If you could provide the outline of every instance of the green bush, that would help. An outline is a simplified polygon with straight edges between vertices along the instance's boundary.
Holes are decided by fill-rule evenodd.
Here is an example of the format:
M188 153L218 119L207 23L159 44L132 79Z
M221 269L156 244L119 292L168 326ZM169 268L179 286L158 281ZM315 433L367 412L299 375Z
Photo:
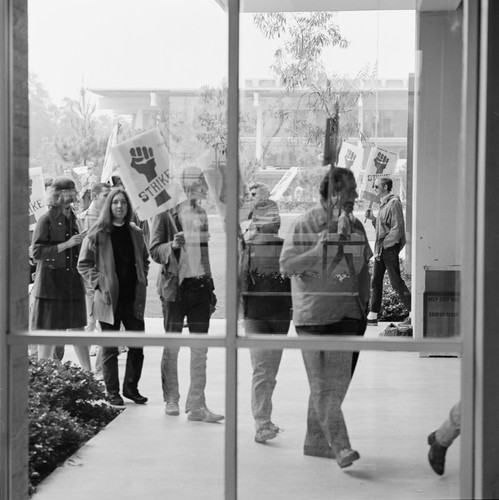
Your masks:
M388 321L392 322L403 321L409 314L409 312L401 302L397 294L391 286L387 273L385 273L383 285L383 292L381 310L378 316L378 321ZM401 258L400 263L401 275L410 291L411 289L411 276L405 271L404 262ZM372 276L372 260L371 262L371 278Z
M119 414L121 410L108 406L104 401L105 395L101 383L75 365L68 362L64 364L50 360L39 360L30 356L29 364L29 494L33 494L39 483Z

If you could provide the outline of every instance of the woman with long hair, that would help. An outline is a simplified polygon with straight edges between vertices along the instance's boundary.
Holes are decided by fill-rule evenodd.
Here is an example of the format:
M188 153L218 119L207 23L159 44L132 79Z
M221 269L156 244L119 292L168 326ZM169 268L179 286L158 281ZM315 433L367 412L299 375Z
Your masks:
M77 270L78 255L83 236L80 232L72 205L77 200L74 180L66 177L57 177L50 186L47 200L48 210L37 222L32 239L32 255L37 267L32 293L34 299L32 313L32 330L53 330L84 329L86 322L85 292L82 280ZM88 349L86 346L74 346L77 358L82 368L90 373L91 367ZM38 356L42 359L52 359L55 345L39 345Z
M78 263L78 270L89 288L94 289L93 308L93 316L99 321L102 331L119 331L122 323L126 331L145 331L144 316L149 258L142 231L137 225L131 222L132 208L129 196L123 188L114 188L108 196L97 221L88 233L83 242ZM128 348L126 368L123 384L123 396L139 404L147 403L147 398L139 394L138 387L144 359L143 348ZM118 369L118 347L103 346L103 372L108 401L113 405L124 405L123 400L120 395L120 389Z

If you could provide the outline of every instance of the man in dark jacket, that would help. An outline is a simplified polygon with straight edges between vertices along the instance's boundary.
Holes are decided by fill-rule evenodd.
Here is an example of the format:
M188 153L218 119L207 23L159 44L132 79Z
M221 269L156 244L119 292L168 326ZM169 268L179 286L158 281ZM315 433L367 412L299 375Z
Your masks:
M368 209L365 214L366 218L371 220L375 228L375 239L373 276L371 287L370 311L368 317L368 325L377 325L377 320L381 307L384 275L387 270L392 287L396 291L407 310L411 312L411 294L401 276L399 261L399 254L406 243L404 217L400 198L391 192L393 184L392 179L385 177L376 178L374 186L382 200L377 217L372 214L372 210ZM410 315L403 323L410 324Z

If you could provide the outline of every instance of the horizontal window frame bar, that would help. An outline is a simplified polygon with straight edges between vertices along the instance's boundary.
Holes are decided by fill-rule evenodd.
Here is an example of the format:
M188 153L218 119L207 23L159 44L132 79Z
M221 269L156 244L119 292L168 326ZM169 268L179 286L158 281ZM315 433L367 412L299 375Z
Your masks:
M254 335L235 338L236 348L282 349L292 349L334 351L371 351L414 352L446 354L462 354L463 344L460 338L445 338L417 339L406 337L385 337L381 339L372 339L355 336L338 335L324 336L310 335L297 337L264 335ZM158 346L163 347L167 346L204 347L227 347L227 337L222 335L192 334L185 335L179 334L111 333L63 332L37 331L36 333L30 332L13 332L7 335L7 345L47 344L58 344L62 340L69 345L102 345L107 346L126 345L130 347Z

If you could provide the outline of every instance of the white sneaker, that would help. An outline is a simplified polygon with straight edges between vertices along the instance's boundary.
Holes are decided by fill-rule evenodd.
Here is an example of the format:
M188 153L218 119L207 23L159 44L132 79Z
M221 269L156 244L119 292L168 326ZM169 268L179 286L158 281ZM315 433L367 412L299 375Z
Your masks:
M166 415L175 416L179 415L179 407L178 403L172 402L167 402L165 408L165 413Z

